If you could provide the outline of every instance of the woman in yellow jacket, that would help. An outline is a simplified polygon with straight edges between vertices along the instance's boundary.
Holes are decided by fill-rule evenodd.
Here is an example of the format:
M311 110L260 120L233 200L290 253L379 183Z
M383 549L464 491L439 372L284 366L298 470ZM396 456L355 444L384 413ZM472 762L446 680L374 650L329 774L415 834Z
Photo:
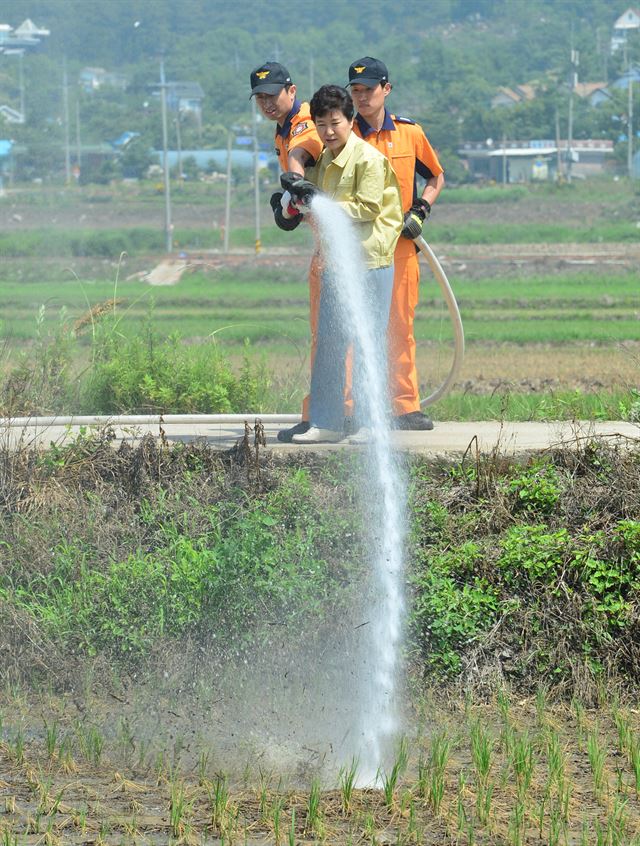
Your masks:
M306 180L290 174L283 175L283 186L288 187L294 201L288 212L306 211L315 186L335 201L351 220L360 243L366 268L365 283L376 337L384 350L393 284L393 255L403 224L402 202L398 182L388 158L352 133L354 107L349 92L339 86L325 85L315 93L310 103L311 115L325 148L314 167L305 172ZM322 278L316 355L313 363L310 398L310 429L293 437L295 443L337 442L343 439L343 400L346 352L352 341L352 333L345 324L334 280L326 271ZM354 364L354 395L357 419L358 366Z

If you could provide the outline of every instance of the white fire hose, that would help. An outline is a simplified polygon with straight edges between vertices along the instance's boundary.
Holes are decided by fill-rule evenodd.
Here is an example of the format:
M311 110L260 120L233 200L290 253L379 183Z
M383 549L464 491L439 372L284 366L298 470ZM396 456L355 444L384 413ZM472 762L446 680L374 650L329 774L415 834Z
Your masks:
M450 390L455 382L463 362L465 348L464 333L461 317L455 296L445 273L438 259L423 237L419 236L414 241L420 251L424 255L439 286L446 303L453 329L454 337L454 350L453 359L449 373L441 385L427 397L421 400L421 406L428 406L445 396Z

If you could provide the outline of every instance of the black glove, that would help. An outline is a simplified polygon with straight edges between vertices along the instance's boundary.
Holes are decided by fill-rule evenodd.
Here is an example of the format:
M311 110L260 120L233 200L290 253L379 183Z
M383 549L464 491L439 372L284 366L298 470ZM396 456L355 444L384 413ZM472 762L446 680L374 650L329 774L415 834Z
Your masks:
M302 219L302 215L298 213L291 217L286 217L283 211L282 202L283 192L274 192L270 199L270 204L274 214L274 219L277 226L285 231L293 231L300 223Z
M431 210L430 204L425 199L419 199L413 204L404 217L404 225L401 234L404 237L413 240L422 234L423 224L425 220L429 215Z
M293 201L297 206L309 206L313 197L319 192L315 185L298 174L293 172L287 172L280 175L280 179L281 185L285 191L289 191Z

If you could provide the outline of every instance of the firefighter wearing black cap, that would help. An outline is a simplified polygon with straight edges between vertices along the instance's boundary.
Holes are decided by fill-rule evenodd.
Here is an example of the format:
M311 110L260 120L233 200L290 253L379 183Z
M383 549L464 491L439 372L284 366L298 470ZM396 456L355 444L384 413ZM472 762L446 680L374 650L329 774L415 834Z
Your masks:
M420 411L419 389L415 358L416 348L413 326L419 291L419 264L415 245L412 241L421 234L423 225L444 184L444 172L433 149L421 127L410 119L391 114L385 107L385 101L392 89L386 64L372 57L365 57L352 63L349 69L349 85L357 113L353 128L355 133L375 147L390 159L400 185L405 224L394 254L394 285L388 329L389 388L393 404L394 424L398 429L424 430L433 428L433 422ZM416 179L417 173L427 180L424 189L418 197Z
M310 115L309 104L296 99L296 88L286 67L276 62L267 62L252 71L250 76L251 96L255 96L257 105L264 117L277 123L275 134L275 151L283 171L297 173L304 177L305 168L315 164L323 148ZM320 262L318 254L313 255L309 275L311 346L311 367L315 358L320 292ZM297 210L289 204L287 193L277 192L270 198L276 224L284 230L294 229L301 221L302 217ZM309 428L309 396L303 400L302 421L291 428L278 432L278 440L290 443L294 435L306 433Z

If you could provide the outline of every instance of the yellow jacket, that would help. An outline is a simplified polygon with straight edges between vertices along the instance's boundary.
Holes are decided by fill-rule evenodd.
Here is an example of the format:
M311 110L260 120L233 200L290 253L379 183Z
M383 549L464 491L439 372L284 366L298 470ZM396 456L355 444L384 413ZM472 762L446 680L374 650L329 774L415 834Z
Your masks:
M352 220L362 245L367 268L378 268L392 265L395 247L403 225L403 216L400 189L397 179L388 159L372 146L351 133L343 150L334 158L329 150L325 149L314 167L307 170L305 176L339 204Z

